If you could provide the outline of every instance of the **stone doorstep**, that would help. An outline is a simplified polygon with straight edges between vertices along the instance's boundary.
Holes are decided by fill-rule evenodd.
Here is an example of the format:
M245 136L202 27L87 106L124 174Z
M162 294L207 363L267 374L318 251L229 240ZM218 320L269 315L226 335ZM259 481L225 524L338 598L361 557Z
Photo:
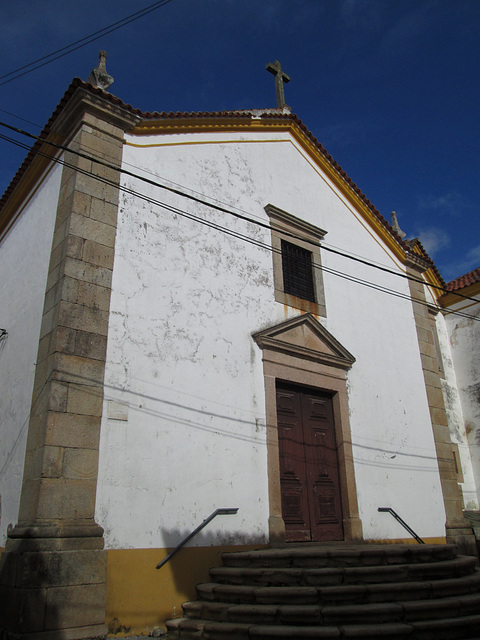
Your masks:
M433 621L423 621L406 624L400 623L386 623L379 625L362 624L356 625L345 625L322 627L308 627L244 624L220 623L190 620L181 618L167 622L168 631L167 638L177 638L184 640L277 640L284 637L290 640L295 640L331 638L362 638L366 639L379 638L383 640L392 636L398 640L413 638L427 640L452 640L463 638L470 638L470 640L479 640L480 614L457 618L451 618Z
M340 546L326 545L288 548L271 548L245 552L223 553L222 558L225 566L241 566L286 567L301 567L305 566L322 567L365 566L400 564L411 564L417 562L431 562L445 560L453 560L456 556L456 545L344 545Z
M382 640L385 640L390 637L394 637L398 640L408 639L412 637L412 627L409 625L398 623L390 623L392 624L376 625L363 624L361 625L343 625L340 627L342 635L340 636L343 638L362 638L366 640L370 640L373 638L378 638Z
M472 640L477 640L480 635L480 612L479 614L454 618L413 622L411 626L416 637L420 637L424 640L454 640L458 638L466 638Z
M306 627L302 628L285 626L281 630L279 635L278 628L266 626L261 626L250 628L250 639L267 640L276 640L280 639L297 640L320 639L337 638L341 638L340 630L335 627L316 628L316 632L310 628Z
M205 583L197 586L197 592L200 599L215 602L223 601L228 603L247 604L325 604L336 605L359 604L363 603L370 604L395 601L424 600L473 593L480 589L480 571L474 574L460 577L455 579L360 585L351 585L327 587L309 587L305 586L287 587L262 587L213 583Z
M419 601L403 602L404 620L410 623L431 620L439 620L445 618L450 618L473 615L477 614L480 610L480 593L455 597L436 599L425 601Z
M225 603L216 603L195 601L183 604L185 616L190 619L200 619L218 622L233 622L257 624L320 625L372 622L378 623L393 622L409 623L417 621L448 618L477 614L480 610L480 593L468 596L456 597L439 600L428 600L365 605L327 606L323 607L316 605L233 605Z
M293 640L332 638L395 639L435 640L480 639L480 571L475 570L475 558L455 557L455 547L451 545L431 545L432 549L405 546L409 549L379 549L368 549L359 566L354 564L361 555L356 547L352 556L349 548L342 548L340 566L325 566L326 550L322 547L319 563L310 564L313 558L318 559L317 548L280 549L224 554L224 558L235 556L233 564L227 560L228 566L212 570L211 575L227 583L213 582L197 585L198 601L184 603L185 618L166 622L170 637L185 640L275 640L282 638ZM344 582L330 586L284 586L284 581L323 579L336 580L339 575L356 583ZM379 574L392 580L382 583L374 582ZM279 581L283 586L271 586L269 580ZM413 563L407 553L413 549ZM376 563L383 553L382 564Z
M465 594L475 592L480 589L480 571L476 571L475 573L459 578L452 578L444 580L432 581L432 587L433 597L439 598L437 597L449 596L455 590L457 595L459 594Z
M202 637L204 624L204 621L191 620L186 618L178 618L167 621L166 623L168 635L176 638L180 638L183 640L195 640Z
M333 586L343 584L398 582L412 580L438 579L464 576L473 572L476 565L476 559L468 556L458 556L455 560L420 564L384 565L379 566L311 568L256 568L234 567L221 567L210 569L210 575L214 581L225 584L233 584L257 586L284 586L291 585L314 586Z
M318 627L306 626L301 627L285 625L281 626L229 623L189 621L182 618L167 623L169 630L177 634L176 637L182 640L193 640L197 638L204 640L277 640L282 638L290 640L306 640L310 639L320 640L324 638L363 638L367 640L373 638L380 638L384 640L392 636L398 640L411 638L413 629L411 625L396 623L386 623L382 625L371 625L367 624ZM190 622L196 622L196 624L186 624Z

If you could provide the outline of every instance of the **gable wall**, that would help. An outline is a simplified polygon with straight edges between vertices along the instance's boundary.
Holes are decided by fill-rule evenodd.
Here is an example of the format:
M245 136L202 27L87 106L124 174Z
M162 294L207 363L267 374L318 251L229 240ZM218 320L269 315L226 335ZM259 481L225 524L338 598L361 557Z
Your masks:
M274 301L271 252L187 219L124 193L120 201L108 346L96 518L105 528L108 547L172 546L217 507L240 507L238 515L216 520L194 544L265 543L268 517L264 389L261 353L250 335L299 313ZM391 517L377 513L377 506L393 506L422 537L443 537L445 517L411 303L323 272L327 317L318 319L357 359L348 375L349 405L360 512L365 538L395 539L407 537ZM396 269L395 259L287 133L228 133L127 137L128 141L144 147L126 146L123 159L127 170L155 172L161 181L169 180L269 223L264 208L268 202L327 231L326 243ZM270 231L124 177L125 185L270 246ZM322 251L322 265L408 295L408 284L402 280Z

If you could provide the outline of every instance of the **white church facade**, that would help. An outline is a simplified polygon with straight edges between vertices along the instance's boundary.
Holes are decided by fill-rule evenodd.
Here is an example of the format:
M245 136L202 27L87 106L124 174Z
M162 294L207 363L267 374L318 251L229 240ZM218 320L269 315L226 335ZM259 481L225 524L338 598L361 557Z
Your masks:
M378 508L393 508L425 543L453 542L473 554L476 541L464 511L478 512L480 495L478 371L478 279L445 292L442 278L419 243L409 242L380 214L295 115L284 109L193 114L143 113L94 86L75 79L0 203L0 392L1 448L0 593L12 612L23 603L38 614L16 620L8 612L0 627L42 638L62 627L74 638L145 632L178 614L178 610L225 550L326 542L403 542L412 539L395 518ZM158 572L154 566L218 507L239 510L215 519Z

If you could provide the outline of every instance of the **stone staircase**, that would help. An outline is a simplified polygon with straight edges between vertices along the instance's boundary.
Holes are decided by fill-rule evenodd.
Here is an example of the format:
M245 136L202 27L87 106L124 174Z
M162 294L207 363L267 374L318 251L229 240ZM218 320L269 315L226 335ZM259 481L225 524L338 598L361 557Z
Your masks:
M183 640L293 640L339 638L433 640L480 639L480 575L476 558L457 555L455 545L343 545L336 545L272 548L248 552L228 553L223 555L224 566L210 570L211 582L197 586L198 600L183 604L184 617L167 621L168 637Z

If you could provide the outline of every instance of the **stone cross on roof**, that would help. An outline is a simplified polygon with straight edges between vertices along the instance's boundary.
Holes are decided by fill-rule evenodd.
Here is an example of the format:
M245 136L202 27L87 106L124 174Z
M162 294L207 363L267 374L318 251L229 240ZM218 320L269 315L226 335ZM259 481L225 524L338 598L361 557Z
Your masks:
M277 108L282 109L286 106L285 102L284 91L284 83L288 83L290 81L290 77L282 71L280 63L277 59L273 64L269 62L266 66L266 70L275 75L275 82L276 94Z
M114 78L107 73L106 68L106 62L107 54L103 49L99 53L99 59L98 66L92 70L87 80L88 83L105 91L113 84Z

